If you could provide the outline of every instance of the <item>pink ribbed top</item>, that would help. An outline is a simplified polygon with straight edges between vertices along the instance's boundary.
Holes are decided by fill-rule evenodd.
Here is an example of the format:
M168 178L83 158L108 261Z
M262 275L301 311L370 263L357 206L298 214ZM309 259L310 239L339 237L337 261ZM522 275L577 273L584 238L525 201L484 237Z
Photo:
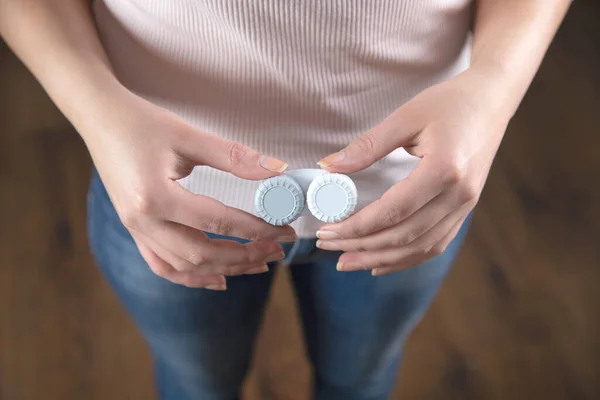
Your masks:
M204 131L244 143L265 154L287 161L291 168L315 168L319 159L344 147L425 88L459 73L468 67L470 56L471 0L96 0L95 11L99 32L119 79L137 94L176 113ZM255 214L253 200L257 182L247 181L207 167L197 167L181 183L191 191L218 199L229 205ZM394 183L406 177L419 160L399 149L380 162L352 177L359 189L359 209L379 197ZM311 218L301 218L292 225L301 237L313 237L319 223Z

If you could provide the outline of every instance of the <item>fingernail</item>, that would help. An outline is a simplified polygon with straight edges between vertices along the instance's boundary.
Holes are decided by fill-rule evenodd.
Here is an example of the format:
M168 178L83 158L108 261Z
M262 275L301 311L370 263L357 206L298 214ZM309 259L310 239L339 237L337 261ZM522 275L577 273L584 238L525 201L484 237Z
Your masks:
M381 270L376 268L371 271L371 275L374 276L378 276L382 274L382 271Z
M265 260L265 262L271 262L280 260L285 258L285 256L284 252L280 252L269 255Z
M267 157L263 155L260 160L259 163L262 167L270 171L275 172L283 172L288 166L288 164L280 160L274 158L268 157Z
M252 268L245 271L244 274L258 274L268 272L269 270L268 266L266 264L261 266Z
M297 235L286 235L276 238L277 241L282 242L294 242L298 239Z
M206 289L218 291L225 291L226 289L226 285L224 284L213 284L206 286Z
M342 151L332 154L319 161L317 164L322 168L326 168L331 166L334 164L338 163L346 158L347 153L346 152L342 150Z
M363 269L363 268L362 264L358 262L348 261L344 262L340 261L338 261L336 268L339 271L350 271L359 270Z
M317 240L316 246L321 249L326 250L339 250L340 248L339 244L335 242L319 240Z
M316 232L316 234L317 238L325 240L341 239L342 238L338 233L331 231L326 231L320 230Z

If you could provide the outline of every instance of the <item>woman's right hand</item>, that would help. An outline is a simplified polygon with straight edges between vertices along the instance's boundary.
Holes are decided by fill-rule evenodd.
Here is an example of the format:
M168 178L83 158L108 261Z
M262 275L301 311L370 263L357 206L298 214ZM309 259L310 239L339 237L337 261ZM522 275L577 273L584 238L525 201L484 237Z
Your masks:
M262 179L277 175L287 166L280 160L267 158L247 147L203 132L187 123L174 114L148 102L130 92L116 79L109 60L99 39L87 1L75 0L38 0L20 1L0 0L0 34L36 77L58 107L75 127L85 141L110 197L122 221L132 235L149 266L157 274L173 282L188 286L224 290L226 282L224 275L264 272L266 262L284 258L278 241L295 241L295 233L291 227L274 227L247 213L226 206L216 200L196 195L184 189L176 180L188 175L195 165L207 165L247 179ZM254 240L246 245L229 240L211 240L202 231Z
M104 117L88 118L77 126L89 149L95 164L121 220L133 237L142 255L154 273L170 281L187 286L224 290L226 283L224 276L266 272L266 263L284 258L280 241L292 241L296 239L295 233L291 227L275 227L248 213L229 207L214 199L193 194L181 186L177 180L190 174L195 165L207 165L246 179L263 179L277 175L288 166L282 161L266 157L246 146L203 132L172 113L125 90ZM209 239L203 232L249 239L253 241L243 245L231 240Z

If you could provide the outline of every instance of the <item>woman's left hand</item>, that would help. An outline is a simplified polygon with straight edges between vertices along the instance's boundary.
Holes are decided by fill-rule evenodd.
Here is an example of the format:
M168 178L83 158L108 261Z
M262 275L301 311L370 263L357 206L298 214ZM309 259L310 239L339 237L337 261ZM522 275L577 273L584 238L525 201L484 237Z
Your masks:
M425 90L401 107L384 121L339 152L328 156L318 163L321 167L331 172L353 173L364 169L398 148L403 147L408 153L421 158L415 170L405 179L392 186L383 196L342 222L322 226L317 234L319 248L327 250L341 250L345 252L339 259L338 270L345 271L372 269L372 275L380 275L417 265L443 252L456 235L463 222L478 201L493 160L511 116L511 108L506 105L503 90L489 74L470 69L455 77Z

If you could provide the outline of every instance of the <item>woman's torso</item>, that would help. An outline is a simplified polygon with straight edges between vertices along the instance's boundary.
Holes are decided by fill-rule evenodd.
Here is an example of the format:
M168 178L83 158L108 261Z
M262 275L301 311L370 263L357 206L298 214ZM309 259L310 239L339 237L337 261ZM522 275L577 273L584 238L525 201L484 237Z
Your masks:
M263 153L288 161L291 168L312 168L319 159L338 150L386 117L397 108L425 88L455 75L468 67L470 54L471 0L97 0L95 7L98 29L119 79L133 91L155 103L173 111L202 130L244 143ZM214 197L232 206L253 212L253 192L256 184L204 167L199 167L181 183L194 192ZM370 168L353 176L359 190L359 208L373 201L395 182L406 177L417 161L401 149ZM314 221L301 221L294 225L301 236L311 236L316 228Z

